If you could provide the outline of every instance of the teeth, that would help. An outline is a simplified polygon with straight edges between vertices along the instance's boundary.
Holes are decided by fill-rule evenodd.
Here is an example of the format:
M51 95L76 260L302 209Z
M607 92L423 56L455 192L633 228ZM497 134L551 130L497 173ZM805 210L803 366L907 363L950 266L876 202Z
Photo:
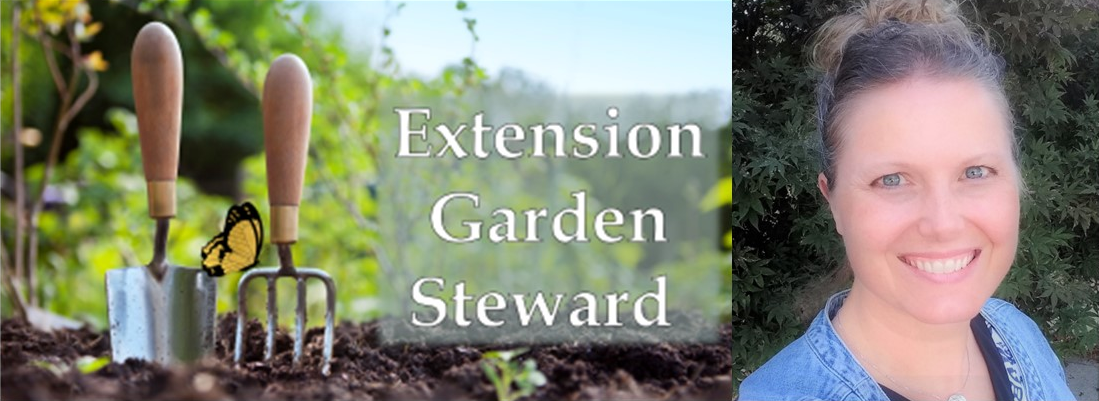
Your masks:
M912 259L906 258L905 262L923 271L935 274L943 274L952 273L959 270L968 265L973 258L973 254L969 254L961 257L950 259L927 260L925 259Z

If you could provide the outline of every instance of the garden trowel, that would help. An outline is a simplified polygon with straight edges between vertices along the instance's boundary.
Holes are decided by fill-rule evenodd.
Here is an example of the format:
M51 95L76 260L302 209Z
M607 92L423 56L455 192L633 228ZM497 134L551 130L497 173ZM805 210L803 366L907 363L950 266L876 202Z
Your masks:
M135 40L131 55L132 79L143 166L146 180L150 215L156 222L153 257L148 265L109 270L106 275L106 285L112 358L118 362L134 358L166 364L192 361L213 350L216 306L216 282L200 269L172 266L165 258L170 219L176 215L175 184L177 175L182 104L183 72L181 51L174 35L164 23L152 22L143 27Z

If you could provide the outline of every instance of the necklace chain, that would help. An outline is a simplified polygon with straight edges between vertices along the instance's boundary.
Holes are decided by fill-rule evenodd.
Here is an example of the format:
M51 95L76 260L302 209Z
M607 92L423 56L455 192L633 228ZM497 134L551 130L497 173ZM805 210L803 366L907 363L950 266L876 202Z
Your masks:
M907 392L912 393L918 393L932 398L938 400L944 399L948 401L966 401L965 397L961 393L966 388L970 374L970 370L971 366L969 354L969 342L967 338L965 345L965 352L966 374L962 386L957 390L951 393L951 395L945 398L919 390L913 389L895 379L884 370L868 359L864 359L871 367L882 374L891 382L899 386ZM851 348L852 353L856 352ZM864 358L858 358L857 354L855 358L862 359Z

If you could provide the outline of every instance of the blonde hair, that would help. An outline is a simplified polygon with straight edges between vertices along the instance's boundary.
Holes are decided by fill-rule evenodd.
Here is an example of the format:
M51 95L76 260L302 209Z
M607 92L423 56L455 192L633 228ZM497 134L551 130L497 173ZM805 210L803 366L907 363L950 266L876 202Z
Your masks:
M812 65L823 74L817 88L817 139L822 169L831 189L835 182L834 160L843 140L840 131L847 104L857 95L873 88L919 76L961 78L974 79L991 91L1003 104L1009 130L1015 125L1003 86L1005 63L1003 58L993 50L983 30L974 30L960 14L958 3L947 0L865 0L842 15L830 19L817 32L811 49ZM1012 138L1012 148L1017 168L1019 155L1017 139Z
M886 21L893 20L909 24L935 24L940 32L962 39L969 39L970 32L966 22L960 14L956 3L939 0L897 0L895 1L865 1L853 8L846 14L835 17L826 22L818 31L814 39L811 53L813 66L821 71L830 71L837 68L845 45L850 38L863 31L868 30Z

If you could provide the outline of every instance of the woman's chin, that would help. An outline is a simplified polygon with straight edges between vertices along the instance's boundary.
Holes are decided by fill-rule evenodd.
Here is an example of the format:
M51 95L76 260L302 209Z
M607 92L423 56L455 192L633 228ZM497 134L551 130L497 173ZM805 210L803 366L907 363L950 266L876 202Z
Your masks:
M984 303L982 299L950 299L918 300L909 304L905 309L916 319L927 324L950 324L954 323L967 322L974 318L980 311Z

